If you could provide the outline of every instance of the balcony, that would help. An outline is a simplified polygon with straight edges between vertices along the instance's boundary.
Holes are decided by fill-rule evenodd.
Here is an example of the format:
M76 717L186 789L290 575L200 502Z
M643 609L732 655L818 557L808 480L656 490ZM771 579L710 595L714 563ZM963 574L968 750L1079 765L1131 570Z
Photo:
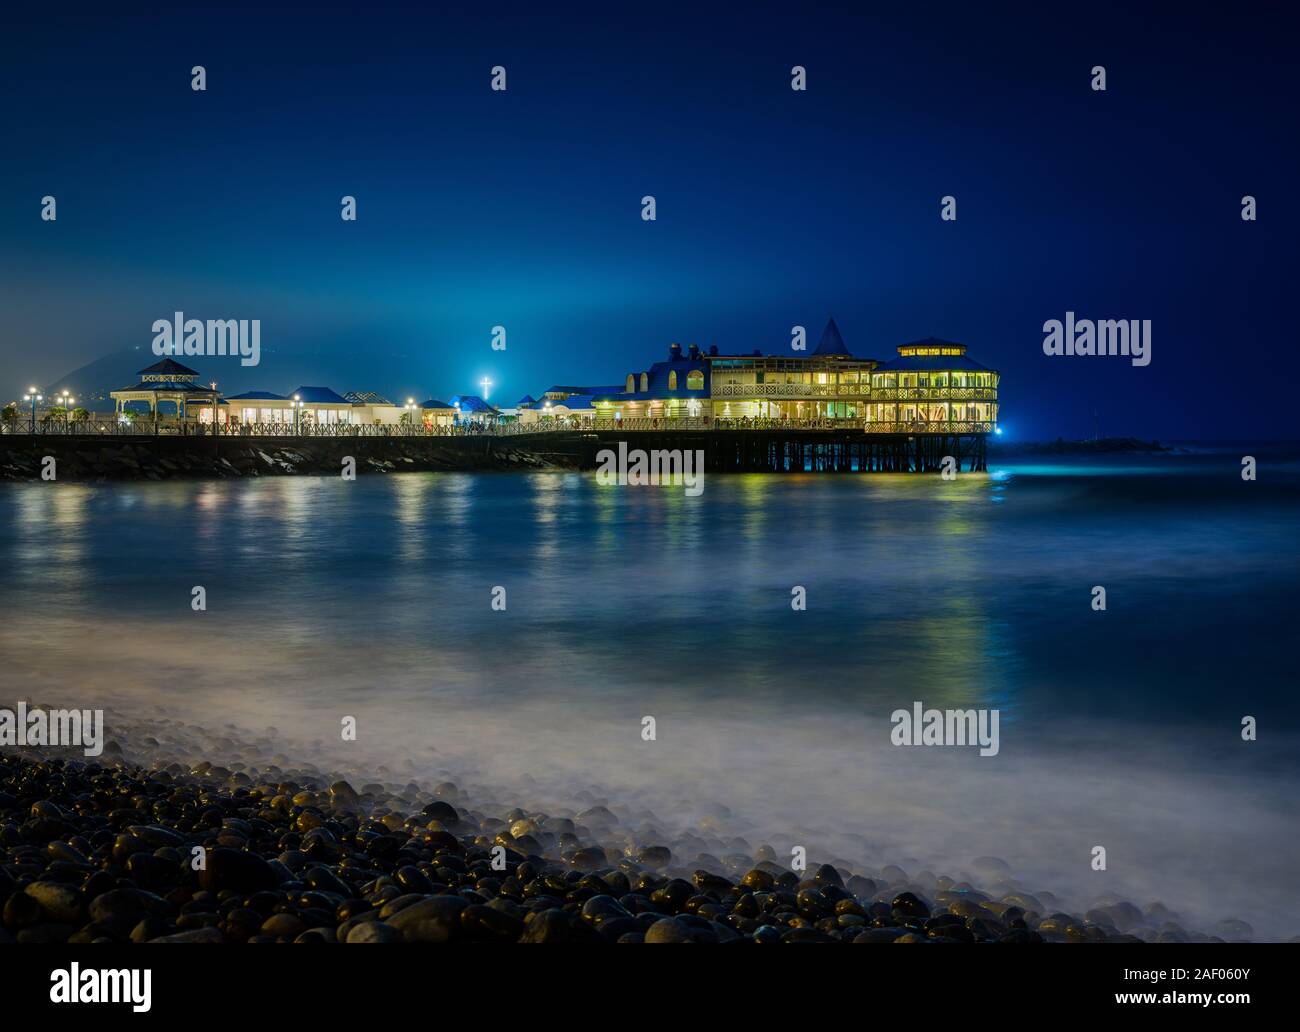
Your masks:
M766 398L783 399L809 399L847 397L865 399L871 395L868 384L822 384L802 383L722 384L714 383L710 397L717 399L737 398L749 400Z
M868 421L863 426L864 432L883 434L990 434L994 432L994 423L990 421L926 421L886 422Z
M946 401L997 401L997 388L981 387L935 387L917 388L881 387L872 389L869 396L871 401Z

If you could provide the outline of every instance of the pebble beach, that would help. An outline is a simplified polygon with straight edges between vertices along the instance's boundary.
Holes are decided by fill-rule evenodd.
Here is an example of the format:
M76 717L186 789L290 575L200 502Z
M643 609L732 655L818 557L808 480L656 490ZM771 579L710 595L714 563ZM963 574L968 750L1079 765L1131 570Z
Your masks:
M314 765L185 757L213 734L173 721L111 737L100 756L89 760L74 749L5 749L0 752L0 942L255 942L934 943L1196 942L1249 940L1254 932L1245 922L1228 920L1209 930L1188 927L1163 904L1111 899L1078 914L1065 911L1051 892L1017 883L1005 859L973 856L968 870L953 874L810 855L798 871L769 844L720 835L705 827L665 833L668 822L589 799L546 813L448 779L429 783L323 770Z

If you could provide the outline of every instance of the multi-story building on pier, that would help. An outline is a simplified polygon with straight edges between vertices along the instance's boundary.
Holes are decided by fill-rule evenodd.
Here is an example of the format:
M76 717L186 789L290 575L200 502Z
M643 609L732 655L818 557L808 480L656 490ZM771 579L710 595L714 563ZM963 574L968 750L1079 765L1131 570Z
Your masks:
M668 359L628 374L622 387L556 386L519 410L521 423L554 421L670 424L682 419L700 418L729 425L822 422L861 426L870 433L991 433L997 429L999 374L968 357L965 345L933 338L897 346L898 357L886 361L854 356L847 348L832 318L813 352L786 355L720 354L716 347L705 352L693 344L684 352L678 343L670 346Z

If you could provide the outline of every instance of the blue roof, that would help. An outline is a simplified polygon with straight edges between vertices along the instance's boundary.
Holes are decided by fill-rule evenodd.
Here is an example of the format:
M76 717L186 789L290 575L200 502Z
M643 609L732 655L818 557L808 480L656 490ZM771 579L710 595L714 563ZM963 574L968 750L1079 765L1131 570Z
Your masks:
M900 348L962 348L963 355L901 355L889 361L880 363L877 367L877 371L944 371L948 370L991 371L985 366L965 356L966 346L957 342L930 337L901 345Z
M516 404L516 407L527 407L537 404L537 400L530 395L525 394Z
M545 393L557 393L573 395L600 395L616 393L623 391L623 385L596 386L576 386L552 385Z
M434 399L429 399L419 404L421 409L435 410L440 409L453 409L452 405Z
M198 376L198 372L170 358L166 358L146 368L139 371L137 376L166 374L181 377Z
M495 414L497 410L480 397L469 395L456 395L451 398L451 405L459 408L462 412Z
M347 400L328 387L301 386L289 395L307 403L314 403L318 404L329 403L343 405L351 405Z
M819 343L813 354L818 355L840 355L852 357L844 343L835 320L831 317L826 325Z
M641 373L633 374L637 389L631 392L626 391L625 386L597 390L593 397L599 400L635 401L680 398L708 398L711 366L705 358L676 357L653 364L647 371L647 387L644 391L640 389ZM693 390L687 388L687 375L693 371L703 372L703 386ZM675 387L669 387L670 375L673 371L677 374Z
M230 396L229 400L265 400L286 401L289 399L284 396L264 391L250 391L238 395Z

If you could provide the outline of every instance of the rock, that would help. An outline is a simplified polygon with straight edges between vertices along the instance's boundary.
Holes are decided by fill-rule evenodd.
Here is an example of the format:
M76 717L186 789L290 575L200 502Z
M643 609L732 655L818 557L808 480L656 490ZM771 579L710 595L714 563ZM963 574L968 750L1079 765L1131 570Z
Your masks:
M89 914L94 921L110 925L125 925L132 928L148 912L156 912L167 904L159 897L143 893L136 889L114 889L95 897L89 905Z
M273 889L279 884L276 874L266 859L248 852L221 847L208 851L206 870L199 872L199 883L202 888L216 892L227 890L250 892Z
M282 938L292 939L307 930L307 924L302 918L295 914L283 912L271 916L261 926L262 933Z
M213 926L206 927L159 937L147 940L151 943L219 943L224 942L224 938L220 930Z
M63 924L79 925L84 918L85 910L84 898L79 891L63 883L38 881L29 884L24 891L38 903L45 917L51 922Z
M644 943L690 943L696 941L693 932L672 918L665 918L655 922L644 934Z
M579 934L580 920L560 909L548 909L533 914L518 941L522 943L563 943L572 942L582 938Z
M903 892L896 896L891 903L891 910L907 917L924 919L930 917L930 908L926 903L911 892Z
M443 800L439 799L427 805L422 812L428 819L437 821L444 825L452 826L459 823L459 816L455 808Z
M609 861L604 849L598 846L590 846L575 851L569 859L570 864L574 867L581 870L595 870L609 865Z
M476 904L472 904L461 911L460 920L464 929L472 938L490 941L516 941L525 929L525 922L519 917L491 906Z
M1215 933L1228 942L1251 942L1255 934L1252 926L1244 921L1236 919L1226 919L1218 922L1215 927Z
M598 927L611 920L630 918L632 915L619 902L609 895L596 895L587 900L583 905L581 912L583 918Z
M775 887L776 881L772 874L759 868L754 868L747 872L741 879L741 884L745 887L757 891L769 892Z
M432 894L434 890L433 886L426 875L418 868L412 865L405 865L396 871L394 877L400 887L409 893Z
M866 929L856 935L852 941L856 943L892 943L906 933L904 929L895 927L893 928L872 928Z
M353 926L348 933L345 942L350 943L372 943L401 942L403 938L401 932L390 925L380 921L364 921Z
M387 919L389 925L399 931L406 942L445 942L457 937L461 931L460 914L470 903L460 896L442 895L426 898L402 909Z
M661 869L668 866L672 858L671 850L665 846L648 846L639 850L636 859L639 864L656 869Z

